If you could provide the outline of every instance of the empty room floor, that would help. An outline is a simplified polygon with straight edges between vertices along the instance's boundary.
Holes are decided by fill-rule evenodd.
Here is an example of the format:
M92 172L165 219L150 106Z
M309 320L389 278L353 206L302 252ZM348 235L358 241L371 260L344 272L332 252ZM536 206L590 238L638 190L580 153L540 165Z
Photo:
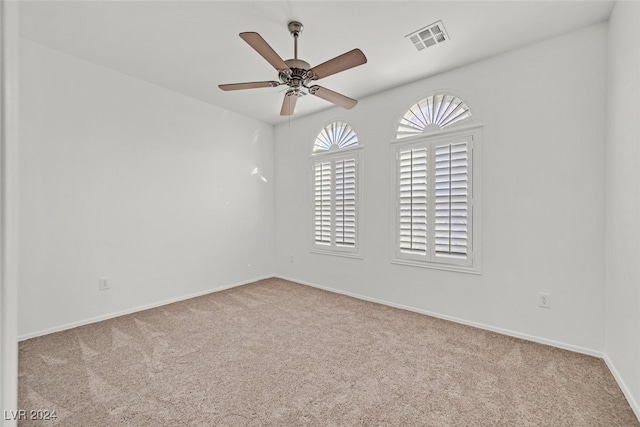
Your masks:
M56 414L52 421L22 420L20 426L227 426L341 425L352 426L640 426L621 390L601 359L523 340L278 279L266 280L24 341L19 344L19 407L24 410L46 410Z

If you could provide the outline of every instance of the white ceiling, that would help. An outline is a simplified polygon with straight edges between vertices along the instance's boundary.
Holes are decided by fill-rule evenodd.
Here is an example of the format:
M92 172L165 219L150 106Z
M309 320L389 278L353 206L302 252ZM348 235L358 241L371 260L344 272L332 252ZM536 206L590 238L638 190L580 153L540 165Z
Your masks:
M294 20L302 21L304 28L299 40L299 57L314 66L356 47L365 53L369 63L320 80L320 85L357 99L534 42L599 22L607 20L613 6L612 1L353 1L81 1L25 1L20 4L20 32L22 37L180 93L274 125L288 119L279 116L283 87L224 92L217 88L217 84L251 81L278 80L276 71L237 35L242 31L257 31L285 59L293 57L293 41L287 29L287 22ZM419 52L404 36L438 20L443 20L450 40ZM333 107L327 101L307 95L297 103L295 116L300 116Z

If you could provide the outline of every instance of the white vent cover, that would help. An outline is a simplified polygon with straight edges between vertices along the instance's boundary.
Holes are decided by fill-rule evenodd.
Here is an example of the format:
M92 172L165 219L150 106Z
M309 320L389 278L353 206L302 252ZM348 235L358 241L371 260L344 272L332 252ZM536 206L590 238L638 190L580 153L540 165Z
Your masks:
M442 21L438 21L415 31L407 36L417 49L419 51L443 42L449 39L443 24Z

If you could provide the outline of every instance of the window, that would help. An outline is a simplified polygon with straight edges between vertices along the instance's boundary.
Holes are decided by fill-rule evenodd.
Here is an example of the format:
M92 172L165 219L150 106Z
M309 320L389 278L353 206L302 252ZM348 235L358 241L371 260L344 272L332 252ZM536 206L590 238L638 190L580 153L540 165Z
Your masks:
M319 153L325 151L358 146L358 139L356 133L346 122L337 121L329 124L319 133L314 144L313 153Z
M408 109L400 121L397 131L397 139L419 135L425 131L434 130L439 130L455 124L460 123L471 118L471 113L467 105L462 100L455 96L443 94L430 96L421 100Z
M313 177L313 246L315 250L343 255L357 256L358 250L358 211L360 155L357 136L354 130L347 124L343 122L331 122L319 134L314 145L313 165L312 169Z
M479 182L474 182L474 163L478 158L479 124L468 125L472 117L469 108L459 98L448 95L439 95L426 98L411 107L399 122L397 139L394 143L395 208L396 240L394 262L460 271L479 272L480 263L479 244ZM413 136L408 133L407 117L411 118ZM444 129L458 121L458 126ZM465 121L468 126L460 126Z

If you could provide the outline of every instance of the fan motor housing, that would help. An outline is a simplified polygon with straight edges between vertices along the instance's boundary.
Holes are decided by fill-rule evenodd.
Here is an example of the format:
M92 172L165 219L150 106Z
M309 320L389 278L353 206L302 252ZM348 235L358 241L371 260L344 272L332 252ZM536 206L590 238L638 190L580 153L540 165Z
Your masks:
M301 69L306 71L310 68L310 64L308 62L298 59L290 59L283 61L292 69Z
M302 85L308 79L307 75L307 71L310 67L309 63L305 61L298 59L289 59L284 61L290 69L292 71L290 73L286 73L280 72L279 75L280 80L291 87L298 87Z

